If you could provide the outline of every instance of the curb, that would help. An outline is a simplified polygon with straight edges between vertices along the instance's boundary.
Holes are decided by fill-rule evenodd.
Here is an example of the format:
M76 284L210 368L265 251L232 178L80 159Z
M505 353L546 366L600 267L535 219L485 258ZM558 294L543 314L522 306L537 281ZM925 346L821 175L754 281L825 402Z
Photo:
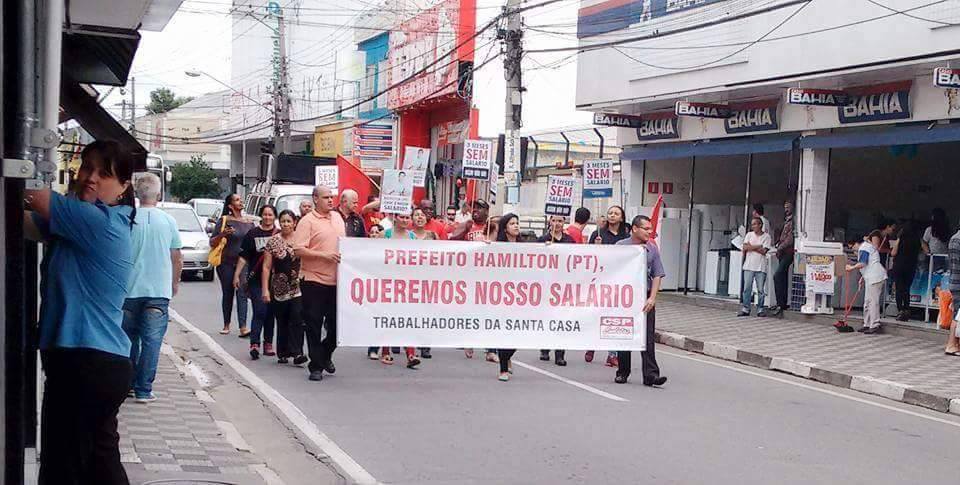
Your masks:
M941 412L960 415L960 398L950 398L916 390L906 385L870 376L856 376L818 367L814 364L786 358L769 356L748 351L726 344L704 341L680 334L667 331L655 331L655 342L671 347L767 370L777 371L846 389L849 389Z

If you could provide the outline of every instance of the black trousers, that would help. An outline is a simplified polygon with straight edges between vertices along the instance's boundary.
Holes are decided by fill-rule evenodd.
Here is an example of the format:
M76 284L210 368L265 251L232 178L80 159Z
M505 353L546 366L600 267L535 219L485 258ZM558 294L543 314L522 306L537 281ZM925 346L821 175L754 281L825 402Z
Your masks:
M318 283L306 281L301 283L302 301L302 315L305 326L308 350L310 360L308 366L310 372L324 369L331 360L334 351L337 345L337 326L336 315L337 309L336 286L325 285ZM324 336L322 332L325 327L326 335Z
M786 309L788 300L789 271L793 263L793 256L791 254L779 259L778 266L774 275L774 282L776 302L779 309Z
M501 373L508 372L510 360L515 353L517 349L499 349L498 352L500 371Z
M660 370L655 357L655 309L646 314L647 327L646 340L645 345L647 350L641 352L642 373L644 382L648 382L660 376ZM618 351L618 364L617 376L630 377L632 360L630 351Z
M911 308L910 305L910 290L916 271L916 267L911 268L900 268L893 272L893 276L895 287L896 304L898 311L905 312L909 312Z
M279 358L296 357L303 354L304 328L302 314L302 297L297 297L286 301L276 301L272 303L273 311L276 321L277 345L277 353Z
M40 352L45 375L41 435L42 445L39 485L128 485L129 481L120 460L118 425L117 417L120 406L126 397L133 372L129 358L91 349L54 349Z

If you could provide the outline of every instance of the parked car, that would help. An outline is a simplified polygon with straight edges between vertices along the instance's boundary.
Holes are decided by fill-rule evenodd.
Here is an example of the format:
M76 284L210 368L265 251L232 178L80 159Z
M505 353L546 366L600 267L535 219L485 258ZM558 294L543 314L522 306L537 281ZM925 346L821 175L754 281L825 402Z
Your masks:
M313 185L306 185L262 182L254 185L247 197L245 204L247 214L255 215L263 205L269 204L275 206L278 212L288 209L299 215L299 206L301 201L306 200L312 201Z
M183 264L182 278L193 277L206 281L214 281L214 268L208 261L209 247L209 237L200 218L190 204L161 202L158 207L173 217L177 224L182 244Z

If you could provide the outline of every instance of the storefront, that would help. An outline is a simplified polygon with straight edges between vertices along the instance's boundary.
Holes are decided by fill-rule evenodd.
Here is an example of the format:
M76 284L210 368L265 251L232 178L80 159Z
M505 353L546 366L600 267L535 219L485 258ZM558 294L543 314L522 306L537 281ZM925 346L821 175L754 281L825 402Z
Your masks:
M631 173L627 213L647 213L661 196L667 208L665 226L667 246L681 248L677 255L664 255L681 277L664 285L668 289L695 291L733 298L739 294L739 253L730 242L744 232L754 204L762 204L775 240L783 223L783 202L790 199L794 204L796 240L844 243L855 241L887 222L916 226L920 235L929 224L933 208L945 210L952 235L960 221L960 203L954 199L951 181L960 176L960 170L953 161L960 146L960 123L950 123L960 112L956 89L936 87L930 80L932 68L913 79L864 85L856 83L833 90L807 89L780 89L780 99L767 100L765 109L753 104L745 116L736 101L710 104L677 102L673 113L662 110L612 122L636 125L620 129L626 141L621 158ZM912 292L915 320L931 320L938 305L934 291L946 268L946 254L922 256ZM799 310L807 298L803 275L796 264L790 294L790 307ZM837 279L835 291L828 304L841 309L853 290L845 294L842 279ZM897 314L890 295L886 313L889 317ZM724 95L734 101L739 93L732 91ZM759 132L749 136L751 122ZM679 229L671 232L672 218Z

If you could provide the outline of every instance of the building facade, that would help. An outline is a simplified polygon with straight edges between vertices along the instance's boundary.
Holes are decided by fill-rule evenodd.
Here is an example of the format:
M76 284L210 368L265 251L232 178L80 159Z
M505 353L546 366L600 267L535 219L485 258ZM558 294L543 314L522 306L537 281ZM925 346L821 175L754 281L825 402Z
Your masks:
M721 241L745 221L747 204L762 203L773 226L782 225L784 200L795 202L797 238L811 242L856 240L887 219L928 226L932 209L942 207L955 228L960 214L950 181L960 174L960 168L949 159L960 147L960 102L950 67L960 56L953 47L960 39L960 1L929 4L919 0L889 2L889 8L862 2L818 2L783 0L763 3L722 0L684 1L664 0L623 2L583 0L577 24L582 52L578 64L577 108L594 112L596 122L618 126L621 158L629 186L626 204L633 214L653 204L661 194L668 207L718 215L704 223L723 219ZM702 272L689 289L705 289ZM697 246L695 237L686 239L689 248ZM946 82L935 83L935 72Z

